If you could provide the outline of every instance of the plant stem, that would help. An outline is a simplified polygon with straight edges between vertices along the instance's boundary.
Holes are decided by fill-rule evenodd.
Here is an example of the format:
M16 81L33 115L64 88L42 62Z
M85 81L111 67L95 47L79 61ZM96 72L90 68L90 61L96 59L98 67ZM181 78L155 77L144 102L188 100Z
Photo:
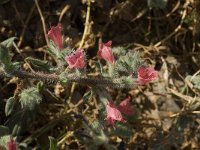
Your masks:
M92 87L96 86L95 87L99 86L102 87L109 87L122 88L124 87L124 83L120 83L122 82L118 79L120 78L112 79L107 79L84 77L76 76L75 74L71 73L66 76L66 79L70 82L74 82L78 83L82 85L87 85ZM18 77L23 79L24 78L30 78L38 80L49 81L53 82L51 83L56 83L60 81L59 75L55 74L47 74L39 72L29 72L21 70L16 70L10 75ZM125 86L128 88L133 87L134 83L132 83L128 86Z

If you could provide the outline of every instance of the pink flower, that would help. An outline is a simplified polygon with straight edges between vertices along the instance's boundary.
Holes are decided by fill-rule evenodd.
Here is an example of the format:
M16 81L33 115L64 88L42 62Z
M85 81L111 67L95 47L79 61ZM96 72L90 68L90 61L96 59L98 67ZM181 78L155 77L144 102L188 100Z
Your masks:
M133 115L134 113L134 108L131 106L130 101L130 95L129 97L125 99L122 101L121 102L118 107L118 108L120 111L121 112L127 115Z
M97 55L99 59L103 58L104 59L109 63L114 63L115 59L114 61L114 58L111 47L112 43L112 41L110 41L106 43L101 43L100 48L97 53Z
M157 70L156 72L153 68L147 67L139 67L137 73L138 71L138 76L137 80L138 84L143 85L148 83L152 81L157 79Z
M84 59L84 54L83 49L77 49L75 52L70 55L65 57L65 59L68 64L70 69L75 68L81 68L79 69L84 68L85 64Z
M119 112L118 107L111 102L108 102L106 109L107 113L107 117L106 118L108 125L112 125L117 121L121 122L125 122L125 121L122 116L120 110Z
M60 22L57 26L53 26L48 32L48 34L47 34L50 39L54 42L59 49L62 49L63 45L62 47L62 38L61 29L61 25Z
M8 149L9 150L17 150L17 146L15 141L11 138L9 142L7 143Z

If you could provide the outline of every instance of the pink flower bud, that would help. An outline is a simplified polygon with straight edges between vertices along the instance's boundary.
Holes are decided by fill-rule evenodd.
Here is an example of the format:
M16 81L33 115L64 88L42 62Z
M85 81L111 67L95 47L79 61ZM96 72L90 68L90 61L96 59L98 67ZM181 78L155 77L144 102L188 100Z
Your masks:
M63 45L62 47L62 39L61 28L61 24L60 23L56 26L51 27L51 28L48 32L48 34L47 34L50 39L54 42L59 49L62 49Z
M8 149L9 150L17 150L17 146L15 141L13 139L9 139L11 140L7 143Z
M118 110L117 106L110 102L109 101L106 108L107 112L107 117L106 118L108 125L112 125L117 121L121 122L125 122L125 121L122 116L120 111Z
M104 59L109 63L114 63L115 59L114 61L114 57L112 51L111 44L112 46L112 41L110 41L106 43L101 43L100 48L97 53L98 58L100 59Z
M68 64L70 69L75 68L80 68L80 69L84 68L85 64L84 59L84 54L83 49L77 49L75 52L70 55L65 57L65 59Z
M121 102L118 107L119 110L123 113L127 115L133 115L134 113L134 108L131 106L130 101L130 95L129 97L125 99L122 101Z
M157 78L157 70L156 72L153 68L147 67L139 67L137 73L138 71L138 76L137 80L138 84L142 85L147 84L152 81L156 80Z

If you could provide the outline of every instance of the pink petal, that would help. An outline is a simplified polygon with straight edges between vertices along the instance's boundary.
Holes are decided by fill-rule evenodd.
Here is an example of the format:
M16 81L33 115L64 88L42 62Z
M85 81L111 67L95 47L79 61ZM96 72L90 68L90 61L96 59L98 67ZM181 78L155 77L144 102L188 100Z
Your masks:
M68 63L70 69L71 67L71 69L74 68L81 68L79 69L84 68L85 64L84 59L84 54L82 49L77 49L75 52L70 55L65 57L66 62Z
M59 49L62 49L63 45L62 47L62 38L61 29L61 25L60 22L57 26L53 26L48 32L48 34L47 34L50 39L54 42Z
M17 150L17 146L15 141L13 139L9 139L11 140L7 143L8 149L9 150Z
M97 55L99 58L100 59L104 59L109 63L114 63L115 59L114 61L114 57L112 51L111 44L112 46L112 41L110 41L106 43L101 43L100 48L97 53Z
M125 99L122 101L121 102L118 107L121 112L127 115L133 115L134 113L134 108L131 106L130 101L130 95L129 97Z
M110 102L109 101L106 108L107 112L107 117L106 117L108 125L109 124L114 124L116 120L117 121L124 122L124 120L122 116L120 111L118 110L117 106Z
M102 43L102 47L104 45L107 47L111 47L112 45L112 41L108 41L107 43Z
M146 84L157 79L157 70L156 72L153 68L147 67L139 67L138 70L138 78L137 80L138 84L142 84L140 85Z

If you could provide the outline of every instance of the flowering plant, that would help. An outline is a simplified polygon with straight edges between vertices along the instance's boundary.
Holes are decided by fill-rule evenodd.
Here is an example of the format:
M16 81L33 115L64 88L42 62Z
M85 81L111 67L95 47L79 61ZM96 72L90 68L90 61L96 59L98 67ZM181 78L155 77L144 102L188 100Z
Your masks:
M100 47L96 53L98 58L93 60L92 64L98 74L97 76L91 76L95 73L85 68L92 68L90 64L86 60L85 52L80 48L75 50L68 48L64 48L62 43L61 24L56 25L58 26L53 27L48 31L47 36L54 42L50 42L49 47L47 51L51 57L55 59L56 65L53 65L41 60L30 58L26 59L31 63L35 70L30 72L23 69L17 61L17 63L13 63L8 52L8 45L12 45L14 38L0 44L0 63L4 72L4 75L8 77L15 76L22 79L31 79L35 81L32 86L22 90L20 93L15 95L7 100L5 112L7 116L12 115L16 101L14 100L17 98L21 104L20 108L24 111L17 110L20 112L12 117L19 117L21 119L13 119L17 122L7 130L12 131L16 137L16 141L7 138L5 141L8 142L4 146L11 150L15 150L17 146L17 141L21 140L16 136L25 133L22 127L26 127L31 119L34 119L28 116L32 116L40 105L44 98L41 94L45 92L45 84L48 83L58 86L58 85L67 86L74 82L83 85L90 87L90 90L84 94L83 99L91 99L88 97L97 97L98 99L97 105L102 105L98 110L102 119L96 120L96 123L101 122L103 124L93 127L87 136L92 137L93 143L97 143L99 145L104 144L109 146L106 135L111 134L109 129L119 130L123 128L128 130L128 126L131 122L130 118L133 118L137 113L135 108L131 102L131 97L129 96L118 103L111 96L108 88L121 89L125 89L135 88L136 86L148 84L148 83L157 79L157 72L153 68L145 67L143 62L141 60L138 52L127 51L116 48L112 48L112 41L105 43L101 43ZM80 115L83 119L85 124L89 130L91 128L82 114L81 115L74 111L74 115L80 118ZM98 59L104 59L108 63L103 66L103 65ZM50 143L54 142L57 147L57 144L53 138L50 138ZM21 125L19 130L15 130L18 126L20 120ZM80 138L79 133L73 133ZM8 123L13 122L12 118ZM8 128L3 127L5 131ZM29 138L28 142L32 142ZM36 84L35 86L36 81L40 81ZM120 132L115 134L122 134ZM5 136L12 136L8 134Z

